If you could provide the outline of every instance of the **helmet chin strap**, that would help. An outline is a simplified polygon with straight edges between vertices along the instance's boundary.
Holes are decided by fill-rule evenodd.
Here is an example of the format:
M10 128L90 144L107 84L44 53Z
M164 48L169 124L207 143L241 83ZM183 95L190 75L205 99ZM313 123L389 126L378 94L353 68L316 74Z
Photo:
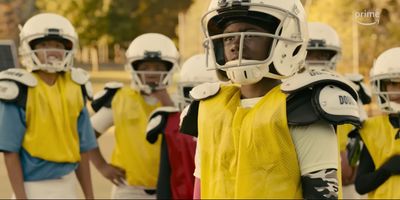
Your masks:
M266 63L262 63L250 65L246 65L242 63L257 62L259 61L253 60L234 60L226 63L225 66L233 66L231 67L227 67L224 69L220 69L224 71L225 71L229 79L235 83L241 84L242 85L246 85L253 84L259 81L264 77L274 79L279 79L277 80L288 78L289 76L278 75L270 72L269 67L269 66L264 69L268 71L263 73L262 69L265 68L262 66L267 64Z
M224 69L223 69L226 73L229 79L235 83L237 83L243 85L248 85L253 84L259 81L263 78L259 65L255 65L241 66L241 64L246 60L232 60L234 61L229 61L224 65L227 66L232 66L232 67Z

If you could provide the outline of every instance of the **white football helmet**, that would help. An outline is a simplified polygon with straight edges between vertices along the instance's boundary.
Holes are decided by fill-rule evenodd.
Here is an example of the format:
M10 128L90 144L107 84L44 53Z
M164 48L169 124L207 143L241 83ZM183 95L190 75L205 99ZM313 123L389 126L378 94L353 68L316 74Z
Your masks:
M215 72L206 69L206 58L207 58L205 54L198 54L191 57L184 62L181 68L179 75L178 88L179 96L178 103L181 110L192 101L192 100L189 94L192 88L200 84L208 82L218 82L218 78Z
M400 90L391 92L387 91L386 84L384 83L393 82L400 82L400 64L398 60L400 56L400 48L398 47L387 50L380 55L376 60L373 67L370 72L370 76L371 78L370 82L372 87L373 93L378 96L378 104L380 108L383 112L392 113L400 113L400 104L390 99L389 95L400 95Z
M204 44L207 52L207 56L211 56L215 62L206 64L217 70L218 77L223 81L231 80L236 83L243 84L251 84L259 81L264 77L276 79L282 79L294 75L304 64L308 38L308 34L305 14L303 6L299 0L211 0L208 12L202 17L202 28L206 38ZM265 60L250 60L243 56L245 51L244 44L245 40L259 37L267 37L273 40L271 46L265 51L270 53ZM267 29L273 29L272 33L252 32L247 32L223 33L224 26L236 21L246 22ZM238 59L233 61L226 62L224 54L223 40L231 37L238 37L240 42Z
M22 64L26 67L28 71L43 70L51 73L69 70L73 64L74 54L77 48L78 42L78 36L69 20L59 15L50 13L42 13L44 14L39 14L32 17L25 23L20 32L20 41L19 52ZM65 49L33 49L35 45L46 40L55 40L64 43ZM40 54L44 55L44 57L41 62L38 56ZM54 57L54 52L60 56Z
M308 25L309 35L309 39L307 48L308 54L306 60L306 67L321 67L335 71L337 62L340 58L341 54L341 46L339 37L336 31L330 26L326 24L317 22L309 22ZM328 53L329 57L325 60L315 59L309 58L313 52L313 51L318 52L316 51L320 51Z
M179 54L175 45L171 39L164 35L156 33L148 33L141 35L134 39L129 46L126 52L127 63L126 63L125 67L132 75L132 84L135 88L148 94L154 90L161 89L168 87L172 80L172 76L174 71L178 66ZM138 63L143 61L161 61L165 63L168 67L168 71L139 71L135 69ZM146 75L157 75L161 78L156 84L158 85L152 85L155 83L146 82L145 78L141 79L141 77L146 77Z

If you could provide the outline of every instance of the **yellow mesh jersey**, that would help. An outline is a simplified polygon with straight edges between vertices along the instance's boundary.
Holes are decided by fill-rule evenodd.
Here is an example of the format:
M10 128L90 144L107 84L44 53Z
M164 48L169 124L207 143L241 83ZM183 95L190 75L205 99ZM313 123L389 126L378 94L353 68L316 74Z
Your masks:
M367 147L370 154L374 162L376 169L380 168L389 158L396 154L400 154L400 140L395 140L395 136L399 128L394 129L390 123L388 114L382 116L378 116L367 120L360 131L361 136L363 141ZM384 198L393 198L397 199L400 198L400 189L398 188L400 184L400 176L392 176L374 191L368 193L369 198L383 199Z
M142 186L148 188L155 188L157 181L159 165L161 138L159 138L155 144L150 144L146 139L146 131L148 119L151 112L161 104L159 104L152 106L146 103L140 93L128 87L125 87L118 90L112 101L112 109L114 121L116 144L112 157L112 164L126 170L126 178L129 185L136 186Z
M27 127L23 143L23 148L27 150L31 156L54 162L67 162L72 163L80 161L80 151L78 129L77 125L79 115L84 105L84 101L80 85L71 80L71 76L69 72L64 73L60 73L54 85L50 86L45 83L37 74L33 73L39 83L36 87L29 87L28 92L26 108L26 119Z
M201 198L302 198L302 191L297 156L287 124L286 111L286 98L278 85L267 94L252 108L240 108L240 89L235 86L223 86L217 96L201 101L199 111L199 136L201 152Z
M337 170L338 182L339 189L338 193L339 199L342 199L343 194L341 193L343 192L342 185L342 179L341 158L340 152L342 152L346 151L346 148L348 139L348 135L355 127L351 124L341 124L343 125L338 125L337 128L338 144L339 154L338 159L339 157L339 165Z
M340 152L345 151L348 139L348 135L355 127L351 124L342 124L337 126L337 133L338 137L339 147Z

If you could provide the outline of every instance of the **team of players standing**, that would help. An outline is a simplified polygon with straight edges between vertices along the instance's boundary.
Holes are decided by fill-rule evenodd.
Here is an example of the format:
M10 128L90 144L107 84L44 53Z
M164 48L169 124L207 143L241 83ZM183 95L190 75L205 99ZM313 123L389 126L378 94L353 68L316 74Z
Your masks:
M392 48L382 53L373 64L369 79L380 109L385 115L368 118L362 106L371 102L371 95L359 74L347 74L343 76L334 71L341 54L340 40L335 30L323 23L306 23L303 7L299 0L212 0L201 22L205 37L205 53L191 57L181 66L177 97L173 98L167 90L172 81L173 74L179 67L179 53L171 39L161 34L149 33L135 37L126 52L126 69L131 75L131 85L114 82L107 83L102 91L93 97L88 73L73 66L73 56L78 44L78 38L74 28L68 20L61 16L49 13L38 14L29 19L21 29L19 51L24 69L10 69L0 73L0 149L3 153L11 185L16 198L77 198L73 175L74 171L86 198L94 198L89 167L90 160L104 177L114 184L111 197L124 199L139 198L181 199L198 198L360 198L354 190L371 198L400 198L400 191L395 188L400 182L399 116L400 108L400 64L396 60L400 55L400 48ZM113 126L116 143L110 163L103 157L95 139ZM90 117L86 106L88 99L95 113Z

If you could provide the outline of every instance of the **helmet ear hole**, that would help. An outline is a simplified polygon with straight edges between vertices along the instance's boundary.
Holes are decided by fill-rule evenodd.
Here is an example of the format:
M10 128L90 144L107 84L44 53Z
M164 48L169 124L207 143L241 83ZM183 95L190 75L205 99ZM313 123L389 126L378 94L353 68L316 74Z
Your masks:
M293 57L297 55L300 50L302 46L303 45L298 45L294 50L292 54Z

